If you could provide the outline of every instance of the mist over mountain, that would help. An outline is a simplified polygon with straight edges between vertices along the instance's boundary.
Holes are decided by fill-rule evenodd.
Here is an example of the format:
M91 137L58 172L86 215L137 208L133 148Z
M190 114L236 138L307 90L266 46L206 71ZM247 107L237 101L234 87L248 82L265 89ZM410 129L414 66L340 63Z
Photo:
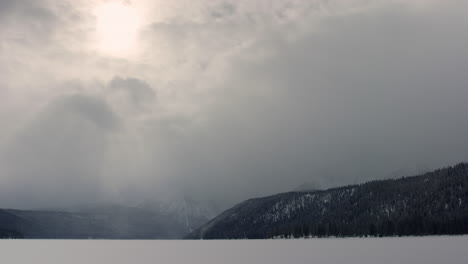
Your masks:
M163 201L155 202L146 202L139 205L139 207L153 212L157 212L160 214L172 219L181 226L186 234L190 233L216 216L224 209L219 207L213 202L195 200L187 196L183 196L183 197L167 199Z
M317 191L321 189L319 184L314 182L306 182L302 184L293 189L292 191L297 192L308 192Z
M137 207L133 207L117 205L90 205L58 210L24 210L0 209L0 238L42 238L73 239L180 239L214 217L214 213L193 200L189 201L183 199L178 201L172 200L170 204L148 204Z

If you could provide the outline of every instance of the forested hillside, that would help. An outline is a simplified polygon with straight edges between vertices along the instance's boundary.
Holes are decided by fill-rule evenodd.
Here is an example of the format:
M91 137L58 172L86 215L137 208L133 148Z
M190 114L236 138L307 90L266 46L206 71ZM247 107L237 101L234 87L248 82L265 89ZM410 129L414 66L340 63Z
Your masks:
M256 239L280 237L319 237L392 236L455 234L468 234L468 164L464 163L417 176L371 182L321 191L283 193L267 197L247 200L226 211L188 236L188 238L217 239L236 239L247 238Z

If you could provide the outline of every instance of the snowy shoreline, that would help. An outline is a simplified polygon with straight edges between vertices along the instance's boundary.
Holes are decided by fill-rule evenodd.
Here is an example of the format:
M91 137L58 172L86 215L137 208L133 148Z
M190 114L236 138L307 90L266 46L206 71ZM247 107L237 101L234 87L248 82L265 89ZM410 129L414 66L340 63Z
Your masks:
M396 237L382 238L343 238L296 239L244 240L205 240L201 241L187 240L38 240L0 240L2 259L10 263L68 263L72 264L91 263L111 264L130 263L231 263L321 263L325 264L340 263L353 264L382 263L391 264L409 263L413 264L466 263L468 259L468 252L466 248L468 241L468 235L458 236Z

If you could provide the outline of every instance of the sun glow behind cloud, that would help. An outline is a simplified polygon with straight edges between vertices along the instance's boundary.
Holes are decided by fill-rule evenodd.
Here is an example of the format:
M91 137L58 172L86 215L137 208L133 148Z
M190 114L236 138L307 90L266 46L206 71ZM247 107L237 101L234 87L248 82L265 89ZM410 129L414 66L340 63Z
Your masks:
M136 8L131 5L120 2L105 2L96 7L95 11L96 21L96 38L98 51L106 55L115 56L126 56L136 51L138 36L141 24L140 17Z

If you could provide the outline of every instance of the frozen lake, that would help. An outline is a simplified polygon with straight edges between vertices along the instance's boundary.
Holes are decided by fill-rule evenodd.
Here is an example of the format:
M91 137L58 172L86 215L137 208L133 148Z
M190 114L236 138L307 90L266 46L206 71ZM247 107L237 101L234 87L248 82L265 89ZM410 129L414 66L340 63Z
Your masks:
M396 264L409 263L413 264L468 263L468 236L440 237L391 238L337 239L255 240L219 241L175 241L150 240L142 241L100 240L0 240L0 253L1 263L29 263L66 264L110 263L114 264L125 263L267 263L317 263L326 264L330 263L363 264L371 263L388 264Z

